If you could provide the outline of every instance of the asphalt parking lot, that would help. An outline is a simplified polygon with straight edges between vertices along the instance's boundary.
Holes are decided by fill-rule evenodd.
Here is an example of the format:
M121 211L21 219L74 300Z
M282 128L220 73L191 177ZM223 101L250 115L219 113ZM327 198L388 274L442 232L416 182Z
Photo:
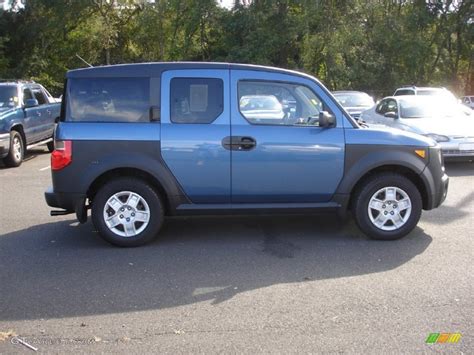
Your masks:
M91 223L79 225L73 215L51 218L42 193L50 183L49 155L46 150L36 149L18 169L0 169L0 332L13 331L42 352L62 353L66 351L116 353L262 352L273 353L340 353L437 352L470 353L474 347L473 336L473 284L474 164L449 164L446 169L451 178L449 196L442 208L424 213L418 227L406 238L392 242L370 241L362 235L351 221L342 224L333 216L201 217L168 219L158 241L144 247L129 249L113 248L98 237ZM437 333L461 333L462 337L458 344L425 344L428 334ZM0 353L24 353L31 350L7 340L0 341Z

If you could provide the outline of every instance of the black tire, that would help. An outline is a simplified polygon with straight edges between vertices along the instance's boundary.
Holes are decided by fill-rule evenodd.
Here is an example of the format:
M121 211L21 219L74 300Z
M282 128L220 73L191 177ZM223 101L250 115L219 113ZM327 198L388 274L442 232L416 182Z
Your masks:
M373 239L382 240L395 240L404 237L414 229L420 219L422 211L422 200L421 195L418 189L412 181L402 175L394 173L382 173L373 176L364 182L362 186L356 190L352 203L352 213L359 228L368 236ZM384 230L378 227L371 221L368 208L370 200L374 194L386 187L396 187L404 191L408 196L411 202L411 213L402 226L394 230ZM390 220L386 225L394 227L396 225Z
M48 141L47 146L48 150L50 153L54 151L54 140L49 142Z
M25 145L23 139L21 135L18 131L10 131L10 143L9 152L7 156L3 160L4 164L8 167L19 167L22 162L24 157ZM20 144L20 149L19 156L14 146L18 143Z
M163 205L160 197L156 191L147 183L141 179L133 178L118 178L105 184L97 193L94 197L92 203L92 220L101 237L108 242L114 245L122 247L134 247L142 245L155 239L163 223L164 217ZM104 209L109 198L118 193L130 191L141 196L148 206L149 212L149 218L148 225L140 232L133 236L121 236L117 234L108 227L104 219ZM121 228L125 230L125 224L119 224L116 230ZM118 215L117 217L121 217L124 223L123 218L128 215ZM136 222L139 230L140 222ZM141 208L145 209L143 203ZM127 206L125 205L125 214ZM112 208L111 212L115 211ZM118 230L119 234L122 231Z

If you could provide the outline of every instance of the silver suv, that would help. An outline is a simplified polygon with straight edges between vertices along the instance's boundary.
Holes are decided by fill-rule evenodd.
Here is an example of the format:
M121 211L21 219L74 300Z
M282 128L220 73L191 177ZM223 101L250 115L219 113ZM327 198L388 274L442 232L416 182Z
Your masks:
M436 96L443 97L447 99L457 101L456 97L452 92L447 89L443 87L425 87L409 86L405 86L395 90L393 96L410 95Z

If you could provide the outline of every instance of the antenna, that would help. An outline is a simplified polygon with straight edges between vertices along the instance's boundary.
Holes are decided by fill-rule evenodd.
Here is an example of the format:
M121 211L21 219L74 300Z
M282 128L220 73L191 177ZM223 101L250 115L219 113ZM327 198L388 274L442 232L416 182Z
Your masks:
M83 62L90 67L92 67L94 66L89 63L76 53L77 54L75 54L77 58L78 58Z

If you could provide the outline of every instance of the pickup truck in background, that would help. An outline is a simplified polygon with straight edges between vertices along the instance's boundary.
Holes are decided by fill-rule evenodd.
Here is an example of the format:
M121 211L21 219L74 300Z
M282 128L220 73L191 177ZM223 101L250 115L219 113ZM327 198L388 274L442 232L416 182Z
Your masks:
M41 85L32 81L10 80L0 82L0 159L3 159L4 164L9 167L16 167L20 166L23 160L26 150L42 144L47 144L49 151L53 151L54 147L53 136L55 123L60 114L60 108L61 104Z

